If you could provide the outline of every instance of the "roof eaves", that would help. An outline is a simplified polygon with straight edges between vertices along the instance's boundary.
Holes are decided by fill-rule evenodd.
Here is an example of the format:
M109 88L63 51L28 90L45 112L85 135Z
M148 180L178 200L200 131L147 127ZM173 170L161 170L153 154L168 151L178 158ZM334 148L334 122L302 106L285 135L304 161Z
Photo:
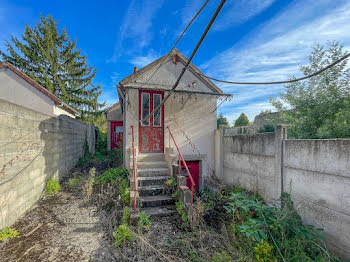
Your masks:
M81 112L71 107L63 102L56 96L36 82L28 76L14 67L12 64L5 62L4 62L0 64L0 69L5 68L5 69L8 68L9 69L20 77L27 82L33 86L38 90L50 98L58 105L62 104L65 108L77 115L81 114L79 113Z

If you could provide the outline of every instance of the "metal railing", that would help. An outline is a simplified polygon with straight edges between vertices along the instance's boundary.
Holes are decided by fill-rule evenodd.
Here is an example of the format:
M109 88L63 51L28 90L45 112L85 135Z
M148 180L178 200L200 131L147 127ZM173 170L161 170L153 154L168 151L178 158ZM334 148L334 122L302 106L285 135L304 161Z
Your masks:
M136 161L135 145L134 140L134 128L135 127L131 126L132 134L132 138L133 156L133 170L134 188L134 213L136 213L137 200L138 184L137 178Z
M169 148L170 146L170 137L171 137L178 151L179 157L178 164L179 162L179 168L178 170L180 176L181 172L181 168L182 170L181 161L186 170L189 178L191 182L191 206L193 206L194 189L195 185L194 181L186 163L186 162L183 157L179 148L171 131L168 125L167 127L169 131Z

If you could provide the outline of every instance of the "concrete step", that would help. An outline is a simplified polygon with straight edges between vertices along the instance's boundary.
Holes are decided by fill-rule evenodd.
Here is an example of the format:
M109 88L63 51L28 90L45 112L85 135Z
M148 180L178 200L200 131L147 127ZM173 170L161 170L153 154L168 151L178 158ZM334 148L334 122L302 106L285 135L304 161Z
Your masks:
M155 186L159 185L161 186L165 185L165 182L170 179L170 176L166 176L162 175L164 176L156 176L142 177L138 177L137 179L138 183L138 187ZM134 182L132 178L131 181L131 188L134 188Z
M165 161L165 154L163 153L141 153L137 155L137 160L138 164L139 162L154 161Z
M142 208L141 211L145 213L147 215L151 217L160 217L174 215L172 214L177 213L176 207L173 205L169 206L154 207Z
M138 168L137 171L137 175L138 177L142 177L159 176L170 175L170 171L168 167L163 167L159 168L160 167L156 168Z
M156 207L173 205L175 204L175 200L173 197L166 195L158 195L156 196L149 196L139 197L139 199L138 200L141 205L141 208Z
M140 169L147 168L145 169L150 168L168 168L168 166L167 162L163 161L146 161L144 162L137 162L137 168Z
M162 184L164 185L157 185L147 186L139 187L138 190L138 194L140 197L147 196L163 195L166 194L168 189L166 185Z

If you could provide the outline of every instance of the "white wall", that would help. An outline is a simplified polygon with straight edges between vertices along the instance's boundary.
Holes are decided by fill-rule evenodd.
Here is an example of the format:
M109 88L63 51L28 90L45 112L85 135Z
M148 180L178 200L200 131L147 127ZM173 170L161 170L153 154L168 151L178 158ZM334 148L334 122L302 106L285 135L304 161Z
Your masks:
M164 128L164 144L167 148L169 144L169 133L166 126L169 126L181 151L184 156L185 160L202 160L202 177L200 182L203 186L204 177L208 176L215 169L214 164L214 132L216 128L216 111L212 112L216 107L216 97L209 95L193 95L183 107L182 103L188 98L187 94L182 95L178 93L168 99L164 106L165 127ZM129 128L132 124L135 128L134 132L135 138L135 145L138 151L138 121L132 116L131 110L136 117L139 109L138 98L139 90L133 89L128 89L128 94L130 101L133 101L131 109L127 106L125 123L126 131L126 139L125 144L127 149L131 148L132 142L131 129ZM190 139L192 146L189 142L186 136ZM170 147L174 147L173 142ZM165 91L165 96L168 94Z
M70 113L56 105L53 100L41 92L26 81L10 70L4 69L0 69L0 99L37 111L51 116L66 115L75 119L75 115Z

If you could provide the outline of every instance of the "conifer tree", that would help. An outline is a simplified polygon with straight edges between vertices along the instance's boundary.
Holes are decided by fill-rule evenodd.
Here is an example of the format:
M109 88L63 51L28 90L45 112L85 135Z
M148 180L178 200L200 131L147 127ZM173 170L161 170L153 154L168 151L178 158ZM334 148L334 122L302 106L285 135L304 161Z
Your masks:
M25 30L22 36L23 41L18 40L17 38L12 36L13 46L8 41L6 44L8 53L0 52L3 60L10 63L61 99L65 103L81 111L80 118L84 121L91 123L101 113L100 108L105 105L98 102L98 98L101 94L102 90L100 85L95 86L92 82L96 74L96 69L88 66L86 56L81 54L81 50L76 47L77 42L70 39L65 28L60 33L57 27L57 22L49 15L45 17L40 16L40 22L32 28L26 25Z

